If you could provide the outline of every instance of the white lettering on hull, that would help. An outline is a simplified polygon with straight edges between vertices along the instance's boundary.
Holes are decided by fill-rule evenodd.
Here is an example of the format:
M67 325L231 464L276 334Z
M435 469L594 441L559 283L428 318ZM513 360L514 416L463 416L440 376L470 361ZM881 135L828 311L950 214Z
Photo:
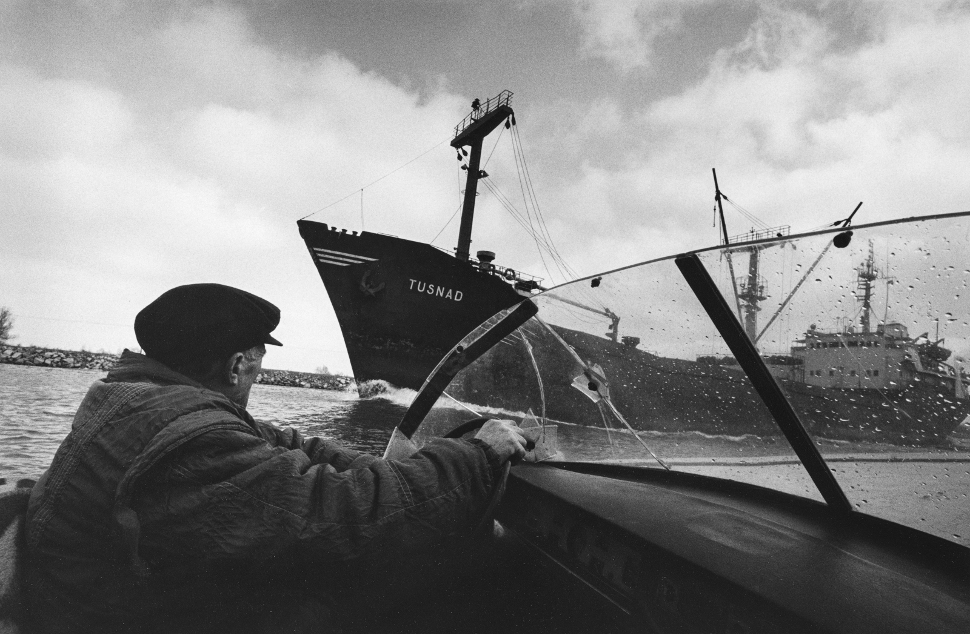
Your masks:
M409 290L427 294L456 302L461 301L463 297L463 291L447 288L440 285L436 285L411 278L409 278L410 285Z

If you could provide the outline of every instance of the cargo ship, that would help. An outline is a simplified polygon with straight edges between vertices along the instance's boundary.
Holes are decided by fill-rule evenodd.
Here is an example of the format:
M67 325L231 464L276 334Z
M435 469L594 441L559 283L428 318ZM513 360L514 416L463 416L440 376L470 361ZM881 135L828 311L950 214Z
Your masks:
M478 183L488 175L481 168L482 141L503 122L507 128L515 124L511 92L505 91L483 103L476 99L469 114L456 127L451 145L462 156L467 156L466 179L457 248L453 254L424 243L373 232L350 232L319 222L298 220L300 234L325 286L341 328L354 376L359 386L380 379L398 387L418 389L440 359L470 331L493 314L515 304L541 288L538 278L495 264L495 252L478 251L475 258L469 254Z
M871 317L876 275L871 246L866 260L856 268L861 315L852 325L826 332L810 323L784 354L760 352L763 360L810 434L827 439L925 447L946 446L948 437L970 413L966 387L970 379L941 337L930 338L928 332L912 338L906 326L892 319L873 325ZM549 322L548 327L581 358L610 369L609 383L627 388L614 391L614 403L636 430L669 433L690 431L734 437L774 433L775 423L769 410L759 405L757 395L734 356L701 355L692 359L656 354L640 348L641 338L631 331L615 340L615 327L606 335ZM573 423L586 397L574 388L575 364L561 346L551 344L548 331L527 323L518 336L529 341L526 356L514 345L494 348L491 362L470 368L455 378L448 394L465 402L480 403L480 394L491 394L488 406L522 412L539 397L533 365L545 368L547 382L542 388L549 418ZM731 248L720 248L748 270L721 291L750 342L758 342L774 317L762 325L757 318L768 290L758 274L763 251L790 242L785 238L751 243L730 239ZM559 289L539 295L537 301L560 303L566 299ZM617 312L628 316L620 298L614 298ZM735 288L739 296L731 301Z
M471 114L456 126L452 147L470 149L458 245L453 254L424 243L378 233L349 231L301 219L298 227L327 291L340 325L359 390L365 393L374 379L417 391L438 363L463 337L491 316L543 290L537 278L494 264L494 253L480 250L473 259L469 252L478 180L488 177L480 167L482 140L500 125L515 125L509 91L483 103L473 102ZM951 355L939 339L911 338L904 324L890 322L871 327L875 267L871 247L867 261L858 267L858 296L862 305L860 324L834 332L809 327L788 354L763 354L767 366L784 389L811 431L831 438L876 440L917 445L941 444L970 412L962 369L946 362ZM725 403L757 399L732 358L673 359L640 350L638 333L619 333L619 311L561 297L572 308L595 313L608 324L606 334L596 335L551 325L584 359L610 358L618 382L626 376L650 377L657 388L644 390L631 399L617 398L641 428L662 431L697 429L712 433L762 433L775 427L768 413L752 417L750 411L735 421ZM796 239L785 226L728 237L715 173L715 195L720 211L724 253L733 288L723 290L747 336L756 345L801 286L801 281L771 317L758 324L766 290L760 271L763 252ZM504 377L489 377L485 383L504 382L504 406L515 408L523 385L532 385L531 368L505 364ZM454 397L473 397L485 380L470 370L451 387ZM576 395L567 390L555 398L564 421ZM801 279L806 280L830 248L850 233L844 232L833 239ZM746 267L745 274L735 277L734 262ZM571 372L571 362L563 358L562 372ZM696 395L688 402L679 397L686 391Z

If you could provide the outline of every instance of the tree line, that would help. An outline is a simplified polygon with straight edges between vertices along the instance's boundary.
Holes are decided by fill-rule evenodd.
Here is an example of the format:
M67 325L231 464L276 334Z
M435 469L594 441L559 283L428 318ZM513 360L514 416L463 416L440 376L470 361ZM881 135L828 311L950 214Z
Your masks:
M11 333L14 321L12 312L8 307L0 306L0 343L6 343L14 338Z

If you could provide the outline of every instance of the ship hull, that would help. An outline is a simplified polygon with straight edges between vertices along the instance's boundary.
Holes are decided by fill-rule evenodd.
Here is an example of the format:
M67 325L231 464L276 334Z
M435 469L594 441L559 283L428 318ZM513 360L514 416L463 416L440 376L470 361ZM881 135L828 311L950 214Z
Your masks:
M382 234L339 231L322 223L298 221L299 229L328 293L344 338L354 375L359 384L373 380L383 380L397 387L419 389L441 358L468 333L492 315L522 300L522 296L506 281L429 245Z
M594 361L609 369L609 382L616 386L632 386L636 389L613 389L612 400L634 429L669 433L694 432L731 436L779 434L779 427L740 368L659 356L582 332L553 326L559 337L570 345L580 357ZM899 391L825 388L779 378L779 383L806 428L815 438L892 444L899 446L941 446L947 444L947 438L970 413L970 401L927 381L914 381ZM587 425L588 398L572 386L577 366L566 350L557 345L550 345L541 329L533 328L528 331L535 359L546 381L541 395L531 360L514 346L496 346L482 361L462 372L449 388L451 395L468 402L524 412L545 397L546 415L550 419ZM482 394L488 394L489 402L479 403Z
M946 444L948 436L970 412L970 402L965 398L958 399L951 393L921 382L910 383L905 389L893 390L823 388L804 383L784 380L781 383L791 403L808 429L816 436L853 441L876 441L899 445L932 446Z

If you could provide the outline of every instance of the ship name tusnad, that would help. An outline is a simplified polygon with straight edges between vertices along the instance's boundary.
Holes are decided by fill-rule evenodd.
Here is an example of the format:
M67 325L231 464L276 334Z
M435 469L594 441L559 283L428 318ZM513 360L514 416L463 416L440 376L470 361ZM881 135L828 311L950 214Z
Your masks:
M430 295L444 298L455 301L461 301L463 296L463 292L459 290L454 290L438 285L438 286L410 278L410 289L420 293L426 293Z

